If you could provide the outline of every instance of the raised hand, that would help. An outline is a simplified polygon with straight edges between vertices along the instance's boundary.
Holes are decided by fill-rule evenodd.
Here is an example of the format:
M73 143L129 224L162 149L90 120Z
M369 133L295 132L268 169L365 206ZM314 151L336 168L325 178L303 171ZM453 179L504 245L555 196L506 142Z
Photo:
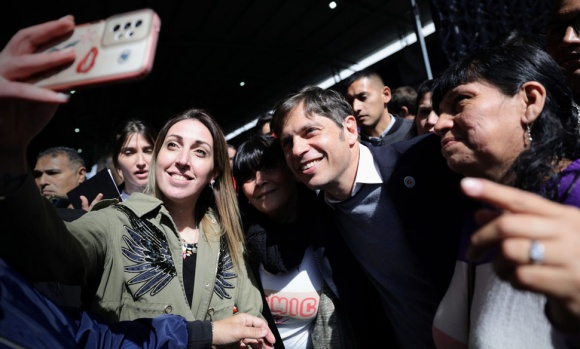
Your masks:
M555 203L534 194L481 179L465 178L461 184L465 194L475 199L485 202L504 211L500 214L488 211L481 211L476 214L480 223L484 224L472 237L469 258L476 259L492 248L497 250L493 266L499 277L511 283L514 287L548 295L547 315L554 325L566 331L573 332L580 331L580 210L575 207ZM534 251L532 244L533 240L538 248Z
M70 33L74 28L74 17L66 16L61 19L22 29L15 34L0 53L0 160L3 164L3 173L17 174L26 172L26 149L31 140L44 128L54 115L57 105L68 101L67 95L26 83L26 79L34 75L74 61L75 54L73 49L69 49L47 53L36 53L38 48L54 39Z

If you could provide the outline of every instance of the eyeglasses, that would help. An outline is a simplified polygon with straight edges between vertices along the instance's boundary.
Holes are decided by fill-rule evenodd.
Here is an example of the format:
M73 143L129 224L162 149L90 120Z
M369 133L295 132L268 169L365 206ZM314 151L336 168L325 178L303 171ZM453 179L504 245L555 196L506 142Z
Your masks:
M546 26L540 29L539 34L539 38L541 43L546 46L555 44L561 40L565 33L568 27L572 27L576 35L580 37L580 16L564 23L553 23Z

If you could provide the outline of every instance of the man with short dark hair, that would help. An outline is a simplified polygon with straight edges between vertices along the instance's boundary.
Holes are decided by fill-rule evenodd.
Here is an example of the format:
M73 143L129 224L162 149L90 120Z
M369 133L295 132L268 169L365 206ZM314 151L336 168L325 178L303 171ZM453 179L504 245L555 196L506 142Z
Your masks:
M382 146L412 138L414 134L413 129L414 124L412 120L407 120L389 112L388 104L391 100L391 91L389 87L385 85L380 75L373 71L368 69L354 73L343 82L345 89L345 96L347 100L351 105L354 111L354 116L360 131L360 139L365 145Z
M84 161L77 151L71 148L58 146L47 149L38 154L33 173L36 183L42 195L53 202L57 207L64 207L68 206L68 202L67 193L86 180L86 169ZM58 202L66 202L64 206Z
M65 221L72 221L80 217L86 211L79 209L69 209L70 202L68 198L67 193L86 180L86 171L85 162L77 151L70 147L58 146L46 149L38 154L36 163L32 173L35 179L36 184L39 189L41 194L49 200L57 209L61 218ZM81 297L81 290L80 286L65 285L57 282L38 282L33 285L44 295L60 306L78 307L82 304Z
M540 32L542 38L543 36L546 51L554 58L563 69L568 78L568 84L573 91L577 102L580 97L580 60L577 58L580 51L580 1L576 0L556 0L548 25Z
M414 120L416 116L416 107L417 91L413 87L405 85L406 86L400 86L395 89L392 94L392 98L388 104L388 108L392 113L405 119Z
M260 134L267 135L272 134L272 131L270 126L271 118L272 120L273 111L269 111L259 116L259 117L256 124L257 133Z

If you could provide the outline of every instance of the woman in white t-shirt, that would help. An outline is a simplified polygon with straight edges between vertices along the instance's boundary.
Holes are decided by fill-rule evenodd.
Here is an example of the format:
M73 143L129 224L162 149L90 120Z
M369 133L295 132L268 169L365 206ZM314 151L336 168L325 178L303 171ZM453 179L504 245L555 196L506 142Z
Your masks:
M371 321L370 316L360 320L350 314L341 296L340 283L333 279L341 265L347 265L357 271L357 264L344 243L340 244L341 239L324 213L331 209L319 199L316 192L309 189L297 181L286 164L278 141L270 135L256 135L240 146L234 160L234 172L250 257L250 263L259 282L264 298L264 314L277 338L276 348L350 348L363 347L363 342L357 342L352 326L365 326L365 321ZM348 292L370 285L367 281L356 281L363 273L354 274L347 268L342 274L351 281ZM364 308L364 294L357 295L355 307ZM373 289L367 290L371 296Z

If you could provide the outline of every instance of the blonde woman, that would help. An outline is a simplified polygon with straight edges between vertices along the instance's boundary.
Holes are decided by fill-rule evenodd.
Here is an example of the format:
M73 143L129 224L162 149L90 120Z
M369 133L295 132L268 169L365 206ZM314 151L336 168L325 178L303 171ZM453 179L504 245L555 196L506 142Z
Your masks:
M213 329L213 321L227 318L238 312L248 313L261 318L262 301L244 262L244 241L224 136L216 121L202 110L188 110L171 119L161 130L154 149L148 185L150 195L136 193L122 203L92 210L74 222L64 223L47 200L39 195L26 161L27 147L54 115L57 105L68 101L68 96L22 82L29 75L72 62L75 51L67 50L45 54L35 54L37 46L70 32L74 26L73 17L69 17L24 29L17 33L0 54L0 107L2 111L0 133L0 159L5 164L0 171L0 208L8 222L17 225L18 229L3 230L1 234L0 255L31 281L55 281L83 285L90 308L100 313L111 322L155 317L164 314L179 314L189 322L188 330L196 335L188 337L190 346L217 345L236 342L236 333L225 333L218 321ZM271 331L267 330L260 337L242 339L245 344L270 347L273 338ZM245 326L265 328L264 321L251 317ZM22 246L29 246L32 241L37 247L33 253L23 253Z

